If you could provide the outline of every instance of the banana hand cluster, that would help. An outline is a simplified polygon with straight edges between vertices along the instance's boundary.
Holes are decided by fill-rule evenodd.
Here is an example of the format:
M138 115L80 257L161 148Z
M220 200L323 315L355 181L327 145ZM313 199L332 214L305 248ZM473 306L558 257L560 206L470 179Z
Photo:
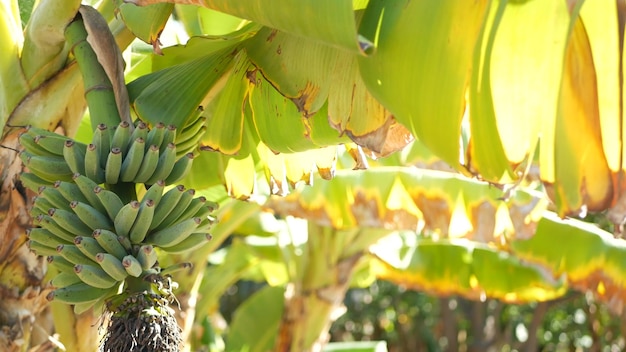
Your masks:
M112 130L103 125L97 126L92 142L87 145L38 128L29 128L19 138L25 150L19 155L31 172L20 175L23 185L36 192L31 211L35 227L28 230L28 247L38 255L47 256L50 264L61 272L51 281L55 289L47 298L75 305L75 311L83 311L115 294L122 283L130 277L145 278L181 269L177 267L160 269L157 259L157 248L163 252L178 253L197 248L211 239L208 230L213 222L211 214L217 205L201 197L195 197L195 191L180 185L166 189L166 185L183 177L191 166L194 151L201 136L203 121L198 119L200 126L186 126L178 137L175 128L158 124L150 129L140 121L135 127L123 122ZM120 182L143 183L149 186L141 199L125 202L115 193L109 190L109 186ZM183 148L176 148L180 140Z
M38 227L28 230L28 246L38 255L49 256L49 262L62 273L51 282L57 289L50 294L49 298L86 308L110 296L128 276L142 277L159 272L156 247L165 252L179 253L205 245L210 238L208 230L214 221L210 214L217 206L202 197L194 197L195 191L179 185L166 191L164 181L158 180L145 193L141 200L134 200L126 204L113 192L102 188L85 176L74 173L73 182L56 181L53 186L40 186L31 213ZM85 286L91 287L94 292L90 292Z
M163 180L168 184L172 184L180 180L191 169L194 152L197 148L206 128L204 124L206 118L199 116L177 132L176 126L159 123L151 128L141 121L135 126L123 121L117 126L97 125L91 143L85 144L40 128L30 127L20 137L20 142L25 149L19 155L32 174L24 180L34 186L49 184L58 180L70 181L75 172L86 176L98 184L115 184L123 182L152 184L158 180Z

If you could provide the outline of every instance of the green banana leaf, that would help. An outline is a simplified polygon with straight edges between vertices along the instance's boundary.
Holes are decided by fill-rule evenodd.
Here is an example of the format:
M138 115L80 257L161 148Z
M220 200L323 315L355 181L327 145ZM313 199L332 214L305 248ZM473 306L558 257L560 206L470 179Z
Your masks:
M623 260L626 256L626 242L622 239L617 239L609 233L600 229L595 225L572 219L562 219L548 213L538 222L537 230L534 236L526 240L518 240L511 243L512 254L525 261L532 263L536 263L545 267L556 275L565 275L570 286L583 291L591 291L598 297L609 304L614 311L621 312L623 308L623 303L626 298L626 264Z
M276 287L266 286L254 294L238 307L229 328L226 351L239 351L260 352L272 350L278 331L283 312L284 288L280 287Z
M517 303L548 300L556 298L564 294L567 288L566 282L563 277L553 277L541 266L524 262L515 256L487 245L465 240L444 240L416 239L416 234L409 234L404 238L388 238L375 245L372 250L377 260L374 270L379 278L416 290L424 291L438 295L459 295L472 299L496 298L506 302Z
M369 91L404 125L431 150L454 167L459 167L459 140L461 121L465 107L465 91L471 69L473 51L487 11L488 1L469 2L465 1L426 1L394 2L375 0L369 2L359 29L360 34L372 41L376 47L375 53L368 57L359 57L360 72Z
M128 91L132 107L140 118L153 124L160 122L181 126L196 110L210 90L232 65L232 60L237 50L224 49L179 65L170 67L139 78L128 84Z
M273 2L271 7L259 0L245 0L234 2L226 0L195 1L181 0L131 0L127 2L143 6L157 3L168 2L183 4L194 4L203 6L238 17L247 19L272 28L317 40L349 51L360 52L365 49L371 47L371 43L357 36L354 9L362 7L360 2L354 3L350 0L281 0Z

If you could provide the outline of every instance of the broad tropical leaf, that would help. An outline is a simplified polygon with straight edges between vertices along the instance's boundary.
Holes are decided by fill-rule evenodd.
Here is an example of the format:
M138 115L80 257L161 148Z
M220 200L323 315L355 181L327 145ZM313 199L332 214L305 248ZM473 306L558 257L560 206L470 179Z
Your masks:
M505 192L487 183L468 179L460 175L447 172L404 167L379 167L364 171L339 170L332 181L315 183L313 187L306 188L283 199L275 198L267 205L282 213L307 218L320 224L337 228L372 227L391 229L422 229L447 237L465 237L481 242L491 242L499 239L531 237L534 232L535 222L539 220L546 204L539 195L522 191L513 192L508 199Z
M403 237L393 236L382 241L373 247L373 252L377 259L374 269L378 277L413 289L441 295L457 294L472 299L496 298L508 302L518 303L533 301L543 301L556 298L565 293L567 287L563 278L553 278L550 272L538 265L525 263L513 255L486 245L464 240L443 240L415 239L409 234Z
M513 254L522 260L539 264L549 269L556 276L565 275L569 284L576 289L593 292L596 296L607 302L615 312L622 313L626 297L626 266L623 259L626 255L626 244L623 239L617 239L612 235L592 224L586 223L572 219L561 219L548 213L538 222L537 231L531 239L512 241L511 246Z

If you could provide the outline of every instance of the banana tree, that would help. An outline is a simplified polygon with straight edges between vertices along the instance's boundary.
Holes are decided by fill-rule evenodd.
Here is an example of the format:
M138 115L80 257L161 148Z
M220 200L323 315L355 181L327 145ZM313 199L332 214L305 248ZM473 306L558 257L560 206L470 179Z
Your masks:
M375 252L382 277L397 278L400 271L408 273L406 284L444 294L455 292L472 297L487 295L509 300L544 299L556 296L568 285L590 290L612 302L619 302L623 291L618 261L620 241L609 240L606 234L570 221L540 216L550 198L558 215L610 209L609 218L619 226L623 220L623 168L620 69L621 7L611 2L554 1L536 2L481 1L476 3L305 1L284 0L269 8L254 0L234 4L226 1L180 1L212 9L156 4L142 8L106 0L98 6L109 27L92 30L113 32L119 47L125 48L135 36L151 44L157 55L143 55L137 66L147 71L127 86L134 115L149 125L181 125L197 116L201 105L205 116L185 130L191 141L180 146L195 148L199 137L204 152L197 156L183 184L200 189L224 183L229 196L245 199L271 194L287 195L297 183L312 184L315 171L324 179L332 179L342 167L362 168L379 163L367 158L379 158L404 147L414 138L459 173L490 182L484 183L454 175L431 175L428 171L395 169L346 177L349 183L336 182L331 193L302 195L310 204L289 200L267 204L281 213L300 215L344 231L358 224L423 228L441 241L413 243L409 256L401 245L396 258ZM43 269L29 282L17 282L14 273L43 266L23 246L30 196L14 179L22 166L14 151L19 131L11 126L33 125L74 135L86 103L82 97L85 85L89 96L99 95L80 74L64 35L66 26L77 14L79 3L40 2L32 12L26 3L3 2L3 24L2 76L3 159L7 209L6 256L6 287L20 287L2 299L35 314L46 306L41 297ZM541 235L545 230L552 233L574 233L579 244L596 243L592 259L560 257ZM161 49L158 36L173 9L193 36L185 45ZM521 279L498 286L482 271L486 267L525 273ZM468 269L455 277L448 268L426 260L439 254L462 261ZM318 332L298 335L298 326L282 338L297 343L285 349L307 348ZM535 194L536 185L527 181L537 156L541 180L549 197ZM25 329L3 339L14 350L16 337L33 331L24 323ZM7 325L16 326L17 310L9 310ZM441 278L434 287L424 285L434 277ZM433 193L414 183L430 183ZM121 119L127 119L128 112L117 109ZM448 240L467 236L471 242ZM160 2L135 0L138 5ZM114 60L100 66L120 65ZM101 130L93 123L94 137ZM532 283L541 289L525 290ZM352 160L344 160L343 147ZM513 200L503 205L499 199Z

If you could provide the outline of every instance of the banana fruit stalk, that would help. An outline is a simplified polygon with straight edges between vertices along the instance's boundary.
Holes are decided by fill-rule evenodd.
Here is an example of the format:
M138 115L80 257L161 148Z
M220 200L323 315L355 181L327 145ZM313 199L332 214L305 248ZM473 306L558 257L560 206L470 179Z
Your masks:
M214 219L210 215L217 205L195 195L195 190L180 186L166 187L186 176L190 170L195 152L203 133L205 118L195 117L191 123L180 129L160 123L151 128L141 121L134 125L124 122L116 126L96 125L91 143L84 144L39 128L28 127L19 139L24 150L19 154L29 171L22 175L23 185L37 193L30 211L36 227L28 230L28 247L37 254L48 257L48 262L59 270L59 274L50 282L56 289L46 298L75 305L75 309L84 310L118 293L123 283L136 277L152 282L154 275L161 276L190 267L187 263L179 263L172 267L160 269L157 251L179 253L204 245L211 237L207 232ZM119 183L143 183L147 188L142 197L125 202L110 187Z

